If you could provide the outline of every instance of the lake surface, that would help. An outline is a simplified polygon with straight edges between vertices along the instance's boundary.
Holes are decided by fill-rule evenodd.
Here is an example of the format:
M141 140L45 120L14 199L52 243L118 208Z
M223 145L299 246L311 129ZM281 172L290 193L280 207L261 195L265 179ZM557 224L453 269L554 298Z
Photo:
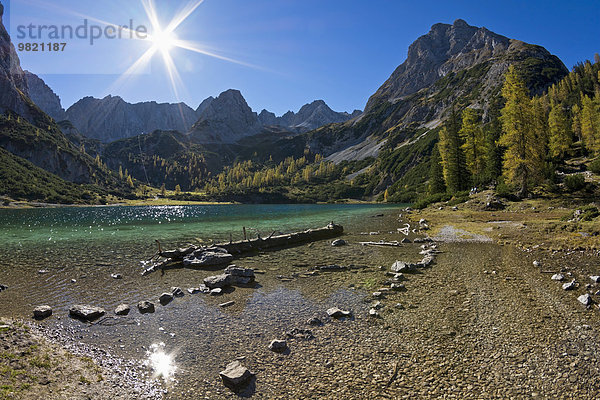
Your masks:
M71 332L74 339L99 347L124 358L145 359L151 346L161 342L165 352L172 353L176 371L169 385L172 399L199 388L211 394L207 398L230 395L218 380L218 373L226 363L240 357L249 357L248 364L260 370L259 360L270 340L285 337L285 332L333 306L351 309L357 314L367 315L370 305L363 299L379 283L371 282L380 265L387 267L401 257L416 261L420 258L414 248L383 248L359 246L358 241L375 240L399 240L404 237L396 229L405 225L397 219L401 206L355 205L208 205L202 206L112 207L0 210L0 255L4 261L0 281L10 289L0 294L0 316L30 318L33 307L44 304L53 307L55 315L41 324ZM166 249L191 243L202 244L242 238L242 227L246 227L249 237L267 236L274 231L289 232L325 226L332 221L345 227L344 237L351 245L333 249L328 240L274 252L266 252L235 260L236 265L263 270L254 288L235 288L233 292L217 297L200 294L189 295L185 289L200 285L204 278L220 272L180 268L141 277L142 263L155 253L158 238ZM87 304L104 307L111 318L100 325L88 326L67 317L69 307L75 304ZM329 264L354 265L355 270L310 277L297 277L312 267ZM164 307L158 304L158 296L175 286L181 287L187 294ZM134 305L141 300L152 300L157 306L157 313L140 315ZM130 315L113 319L113 308L122 303L133 305ZM218 304L234 300L234 306L223 308ZM290 281L281 281L282 276L295 278ZM118 272L124 279L110 278ZM340 337L347 334L340 324Z

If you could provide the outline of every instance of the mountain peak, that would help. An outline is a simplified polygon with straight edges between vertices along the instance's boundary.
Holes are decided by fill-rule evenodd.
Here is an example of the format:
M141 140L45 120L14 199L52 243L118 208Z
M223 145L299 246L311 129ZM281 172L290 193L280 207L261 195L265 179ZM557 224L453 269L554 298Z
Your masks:
M457 19L452 25L440 23L433 25L430 32L420 37L409 46L406 61L399 66L384 84L369 100L366 107L366 111L370 109L376 104L386 101L394 102L413 94L424 88L428 87L448 74L462 70L468 69L482 63L518 52L529 52L532 48L511 46L512 41L506 37L492 32L487 29L469 25L465 20ZM535 54L529 54L528 56L547 58L552 56L543 48Z
M454 27L470 27L470 26L467 22L462 19L458 18L460 19L456 19L453 24Z

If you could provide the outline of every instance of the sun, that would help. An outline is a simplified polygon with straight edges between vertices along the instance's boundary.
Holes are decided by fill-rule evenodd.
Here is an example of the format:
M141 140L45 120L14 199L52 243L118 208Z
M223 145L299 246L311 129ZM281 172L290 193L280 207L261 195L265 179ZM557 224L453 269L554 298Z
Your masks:
M167 30L156 29L158 30L152 35L150 39L155 50L158 50L164 53L168 53L172 48L176 46L177 38L174 32Z

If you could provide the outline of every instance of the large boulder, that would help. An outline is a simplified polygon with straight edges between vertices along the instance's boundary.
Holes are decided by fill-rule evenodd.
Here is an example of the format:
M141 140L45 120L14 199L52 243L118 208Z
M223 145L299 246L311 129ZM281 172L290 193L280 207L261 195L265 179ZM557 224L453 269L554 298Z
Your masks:
M155 307L153 303L148 301L142 301L137 304L138 309L141 314L150 313L154 313L155 311Z
M220 376L225 386L235 391L241 389L248 384L254 375L238 361L235 361L228 364L224 370L220 372Z
M239 267L234 265L230 265L225 269L224 273L232 276L231 277L232 285L247 285L253 283L255 280L255 273L253 269Z
M33 314L34 318L37 320L41 320L50 317L52 314L52 309L50 306L42 305L44 306L39 306L34 309Z
M170 293L162 293L159 299L160 304L164 306L170 303L173 299L173 295Z
M204 279L204 283L208 288L213 289L218 288L222 288L233 285L234 280L231 274L219 274L221 275L211 276Z
M69 313L71 317L79 319L86 322L95 320L99 318L105 314L105 310L101 308L87 305L75 305L70 308Z
M115 314L118 315L128 315L130 311L130 306L127 304L122 304L118 306L117 306L115 310Z

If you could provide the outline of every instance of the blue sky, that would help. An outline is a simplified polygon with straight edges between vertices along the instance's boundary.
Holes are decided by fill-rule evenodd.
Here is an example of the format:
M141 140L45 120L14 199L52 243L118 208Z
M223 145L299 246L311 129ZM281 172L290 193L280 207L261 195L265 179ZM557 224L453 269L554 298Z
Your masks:
M132 76L123 84L114 86L119 73L151 47L151 43L137 40L100 40L92 46L82 39L69 41L65 52L52 54L19 52L23 68L39 74L61 98L65 109L83 96L103 97L108 94L119 95L129 102L152 100L163 102L183 101L195 108L205 98L231 88L239 89L255 112L265 108L279 115L316 99L323 99L336 111L348 111L363 108L368 98L406 58L408 46L418 37L428 32L432 24L440 22L451 23L459 17L476 26L484 26L496 33L543 46L562 59L568 68L600 51L598 31L600 24L600 1L416 1L368 0L207 0L176 30L177 38L199 42L208 50L253 66L236 64L181 49L173 49L170 53L184 83L175 95L173 91L162 59L157 53L142 74ZM81 24L84 15L117 24L125 24L131 20L151 27L139 0L12 0L10 4L10 32L16 45L22 41L15 38L17 24ZM164 26L189 1L155 0L160 21Z

